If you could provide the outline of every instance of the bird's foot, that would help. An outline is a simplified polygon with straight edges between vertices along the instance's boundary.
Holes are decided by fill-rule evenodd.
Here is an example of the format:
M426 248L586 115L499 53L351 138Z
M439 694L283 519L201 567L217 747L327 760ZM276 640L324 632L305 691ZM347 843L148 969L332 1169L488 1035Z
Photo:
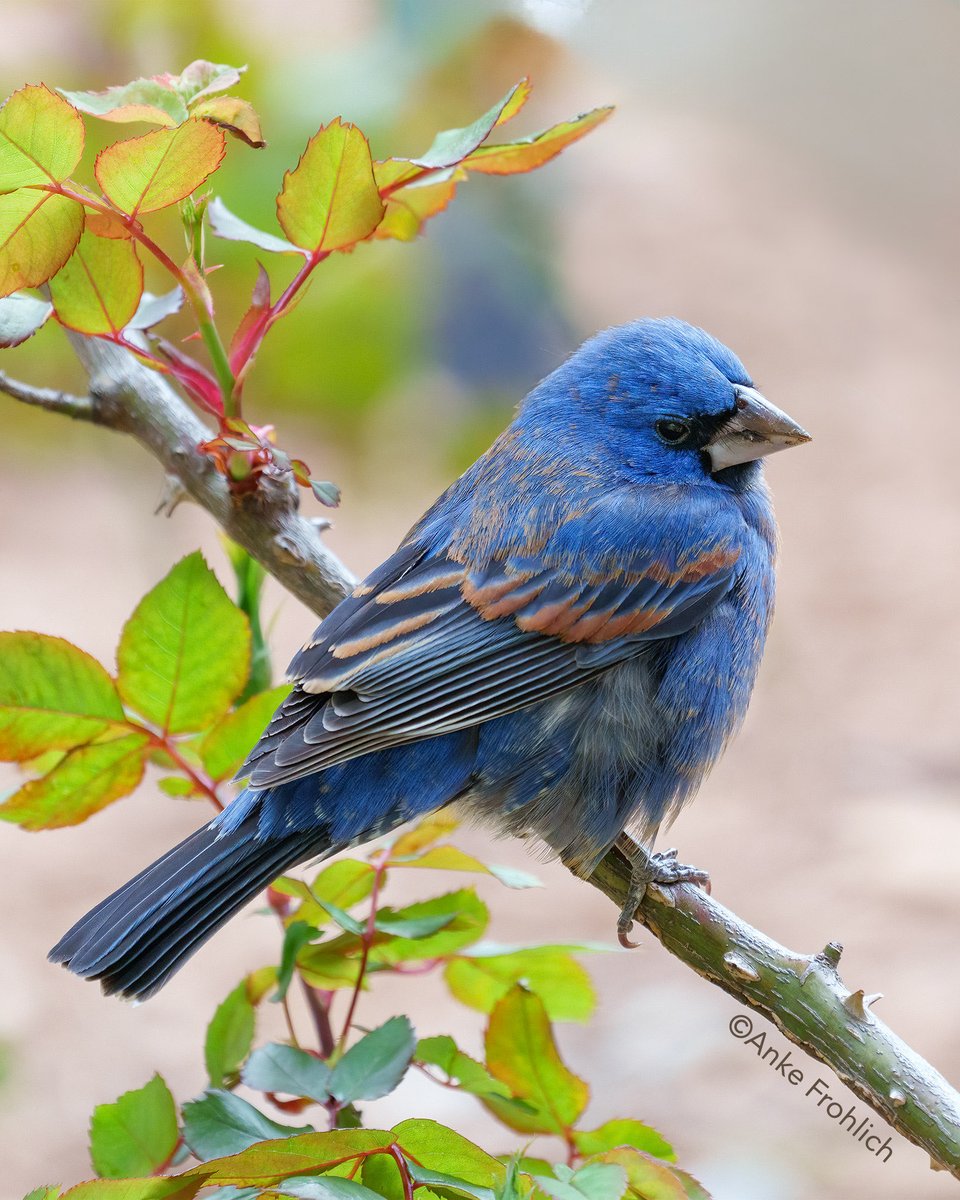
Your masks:
M676 848L652 854L631 840L625 839L617 844L631 862L631 878L627 896L618 921L618 941L626 948L636 948L640 943L631 940L629 936L639 907L650 884L669 886L681 883L694 883L710 893L710 878L708 873L696 867L678 862Z

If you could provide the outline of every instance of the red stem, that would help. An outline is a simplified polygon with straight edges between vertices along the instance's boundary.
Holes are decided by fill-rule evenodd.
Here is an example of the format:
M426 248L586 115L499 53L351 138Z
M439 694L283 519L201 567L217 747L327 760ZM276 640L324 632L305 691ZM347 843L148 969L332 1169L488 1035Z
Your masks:
M188 763L179 752L175 744L169 736L161 733L150 733L152 744L167 754L175 764L211 802L218 811L223 811L224 805L217 794L215 782L204 772Z
M362 987L370 952L376 932L375 925L379 892L386 869L387 855L383 854L377 866L371 893L371 905L366 927L361 937L361 953L358 975L338 1044L338 1049L342 1050L350 1030Z
M399 1146L395 1142L385 1149L396 1162L400 1175L403 1188L404 1200L413 1200L415 1186L409 1172L408 1164Z

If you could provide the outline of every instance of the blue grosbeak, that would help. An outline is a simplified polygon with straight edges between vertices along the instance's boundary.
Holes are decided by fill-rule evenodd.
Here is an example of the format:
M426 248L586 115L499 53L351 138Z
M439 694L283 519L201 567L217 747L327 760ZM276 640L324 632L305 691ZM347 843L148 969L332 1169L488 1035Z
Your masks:
M677 319L640 321L596 335L527 396L506 432L429 509L394 553L329 614L290 666L295 684L245 763L246 788L227 809L83 917L52 950L50 958L124 996L149 997L224 922L260 889L292 865L368 840L457 799L502 831L537 837L579 875L587 875L612 845L633 830L634 887L618 926L624 939L647 882L683 878L690 869L641 849L694 792L745 714L762 651L774 599L775 521L759 458L809 439L802 429L758 394L741 362L717 340Z

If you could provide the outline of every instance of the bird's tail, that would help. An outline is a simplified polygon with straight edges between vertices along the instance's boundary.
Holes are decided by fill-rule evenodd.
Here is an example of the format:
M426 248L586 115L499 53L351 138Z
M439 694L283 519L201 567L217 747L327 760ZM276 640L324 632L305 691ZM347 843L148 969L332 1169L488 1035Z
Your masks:
M154 994L219 927L266 885L292 865L339 849L318 833L314 842L304 838L304 832L259 840L255 816L230 830L212 823L202 827L83 916L50 951L49 958L82 977L100 980L104 992L143 1000Z

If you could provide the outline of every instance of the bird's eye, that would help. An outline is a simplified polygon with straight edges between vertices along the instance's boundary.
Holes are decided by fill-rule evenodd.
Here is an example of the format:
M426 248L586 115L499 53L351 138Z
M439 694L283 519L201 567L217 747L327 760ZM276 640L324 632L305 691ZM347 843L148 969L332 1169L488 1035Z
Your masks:
M662 441L671 446L678 446L686 440L690 433L690 425L685 421L670 419L661 419L656 422L655 431Z

